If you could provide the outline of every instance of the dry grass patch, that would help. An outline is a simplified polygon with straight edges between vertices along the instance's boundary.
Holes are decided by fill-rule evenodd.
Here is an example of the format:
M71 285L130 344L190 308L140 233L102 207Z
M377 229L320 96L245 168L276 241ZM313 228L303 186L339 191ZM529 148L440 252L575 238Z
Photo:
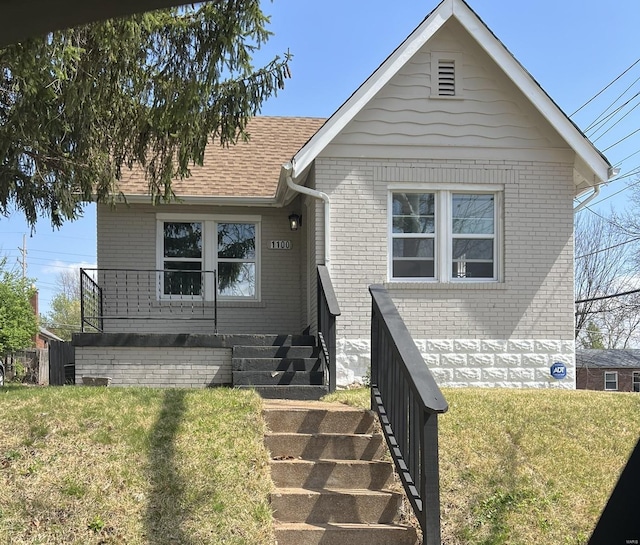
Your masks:
M450 405L449 412L440 418L440 450L443 541L446 545L515 545L536 543L567 545L580 545L586 543L621 471L640 436L640 395L631 394L579 391L483 389L445 389L444 393ZM365 407L369 407L369 390L342 391L328 399Z
M267 453L264 449L260 399L254 393L223 389L200 390L113 388L28 388L11 386L0 390L0 410L4 417L0 431L0 543L16 545L24 543L107 544L262 544L272 543L271 514L267 498L270 488Z

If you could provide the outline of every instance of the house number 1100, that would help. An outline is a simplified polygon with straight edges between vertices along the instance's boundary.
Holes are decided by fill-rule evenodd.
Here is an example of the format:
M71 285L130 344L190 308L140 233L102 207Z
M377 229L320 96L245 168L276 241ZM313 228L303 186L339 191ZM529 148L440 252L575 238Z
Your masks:
M281 250L290 250L291 248L291 241L289 240L274 240L270 241L270 249Z

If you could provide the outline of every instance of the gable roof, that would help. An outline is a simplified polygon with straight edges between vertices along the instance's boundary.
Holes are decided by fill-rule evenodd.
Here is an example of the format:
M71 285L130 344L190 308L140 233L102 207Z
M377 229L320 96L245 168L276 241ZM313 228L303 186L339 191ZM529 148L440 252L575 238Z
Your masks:
M328 120L325 124L291 159L291 175L294 179L302 176L313 161L390 80L436 33L448 21L455 18L470 35L496 63L539 112L577 154L574 169L578 172L580 179L575 186L583 190L609 180L611 165L607 160L557 105L468 5L464 0L443 0L423 21L413 32L377 69Z
M640 349L577 349L575 354L576 358L576 368L586 368L590 367L608 369L618 369L627 368L640 370Z
M191 177L173 180L172 187L177 196L186 202L192 197L201 200L206 197L223 200L244 199L275 199L281 165L286 161L321 127L325 120L317 118L287 117L253 117L248 123L246 131L249 135L249 140L225 147L211 143L206 148L203 166L191 166ZM123 174L123 178L119 183L119 189L130 201L142 196L148 201L148 185L141 168L135 168Z

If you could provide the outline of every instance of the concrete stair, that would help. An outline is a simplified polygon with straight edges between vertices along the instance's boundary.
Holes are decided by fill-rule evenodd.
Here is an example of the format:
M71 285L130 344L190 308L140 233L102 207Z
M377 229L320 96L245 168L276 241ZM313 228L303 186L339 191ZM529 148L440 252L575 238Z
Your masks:
M271 474L275 487L270 499L275 519L276 545L416 545L418 539L415 529L398 523L399 510L402 500L402 493L390 490L393 479L392 463L389 459L382 435L377 431L372 413L338 404L331 404L314 401L265 400L264 415L269 431L265 436L265 444L271 454Z
M255 344L238 346L234 346L232 352L232 378L234 387L255 389L264 398L301 399L316 400L327 394L327 388L324 384L324 374L318 349L314 336L296 335L298 336L256 336L252 340Z

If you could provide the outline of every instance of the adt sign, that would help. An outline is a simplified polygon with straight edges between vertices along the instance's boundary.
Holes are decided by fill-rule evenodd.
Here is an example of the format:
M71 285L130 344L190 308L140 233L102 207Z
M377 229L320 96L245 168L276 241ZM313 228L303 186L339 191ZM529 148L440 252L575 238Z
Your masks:
M561 362L555 362L550 369L550 373L553 378L558 379L564 379L567 374L567 370L565 364Z

